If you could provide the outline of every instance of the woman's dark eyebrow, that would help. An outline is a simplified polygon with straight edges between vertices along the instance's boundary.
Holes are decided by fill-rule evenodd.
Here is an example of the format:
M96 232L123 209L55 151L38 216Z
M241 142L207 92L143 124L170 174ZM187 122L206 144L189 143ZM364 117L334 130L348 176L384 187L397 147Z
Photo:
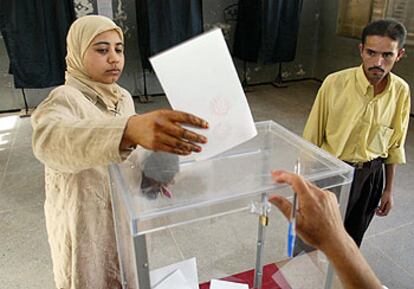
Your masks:
M93 44L93 46L100 45L109 45L112 43L105 41L100 41L98 42ZM115 44L117 46L122 45L123 47L123 43L121 42L119 42Z

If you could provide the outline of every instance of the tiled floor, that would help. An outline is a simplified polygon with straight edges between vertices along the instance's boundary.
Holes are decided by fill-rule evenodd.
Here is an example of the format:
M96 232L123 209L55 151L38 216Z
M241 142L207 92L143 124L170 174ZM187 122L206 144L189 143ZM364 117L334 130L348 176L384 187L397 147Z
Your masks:
M44 192L43 167L33 156L31 148L31 132L30 119L13 116L0 116L0 288L14 289L31 288L53 289L54 285L44 220L43 209ZM395 206L391 214L384 218L375 218L363 242L362 251L384 284L393 289L406 289L414 287L414 209L414 195L412 191L414 184L413 170L414 166L414 127L410 126L406 147L408 163L398 169L395 185ZM288 88L276 89L271 86L257 86L249 88L247 95L254 117L256 121L272 119L296 133L301 134L318 86L315 82L290 83ZM156 97L150 104L137 104L137 110L141 112L167 106L166 98Z

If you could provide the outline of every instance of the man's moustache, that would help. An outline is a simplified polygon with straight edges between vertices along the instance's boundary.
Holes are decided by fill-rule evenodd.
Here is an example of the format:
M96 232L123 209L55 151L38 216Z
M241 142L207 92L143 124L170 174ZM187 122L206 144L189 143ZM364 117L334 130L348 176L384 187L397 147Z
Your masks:
M376 69L381 70L383 72L385 72L384 69L383 69L380 67L375 66L373 67L368 68L369 71Z

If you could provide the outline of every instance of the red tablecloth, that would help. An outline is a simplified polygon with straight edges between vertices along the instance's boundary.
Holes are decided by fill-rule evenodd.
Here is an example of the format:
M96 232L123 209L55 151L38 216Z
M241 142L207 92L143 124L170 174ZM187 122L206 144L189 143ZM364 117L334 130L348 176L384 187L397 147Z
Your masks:
M278 267L274 264L268 264L263 267L263 272L262 289L290 289L290 287L287 283L283 278L283 277L279 280L278 284L273 280L272 276L278 271ZM250 289L253 287L254 279L254 269L247 271L243 272L230 276L222 278L219 280L241 283L248 284ZM209 289L210 285L210 282L205 282L207 283L200 284L199 289Z

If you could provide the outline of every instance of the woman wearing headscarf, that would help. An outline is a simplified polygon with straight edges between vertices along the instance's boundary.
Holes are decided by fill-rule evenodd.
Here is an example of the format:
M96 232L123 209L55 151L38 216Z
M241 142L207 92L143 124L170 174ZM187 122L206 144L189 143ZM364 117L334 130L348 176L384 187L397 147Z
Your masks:
M195 143L206 143L206 138L181 127L180 122L206 129L208 124L198 117L182 112L167 110L160 110L140 115L135 115L134 104L130 94L116 83L121 74L124 64L124 49L123 34L120 28L108 18L94 15L80 18L72 24L67 37L67 47L65 84L53 90L32 115L34 155L45 165L45 189L46 193L45 208L46 225L52 258L54 275L57 288L95 288L106 289L121 288L110 197L109 178L107 166L110 162L119 163L143 149L163 151L183 155L201 151L201 147Z

